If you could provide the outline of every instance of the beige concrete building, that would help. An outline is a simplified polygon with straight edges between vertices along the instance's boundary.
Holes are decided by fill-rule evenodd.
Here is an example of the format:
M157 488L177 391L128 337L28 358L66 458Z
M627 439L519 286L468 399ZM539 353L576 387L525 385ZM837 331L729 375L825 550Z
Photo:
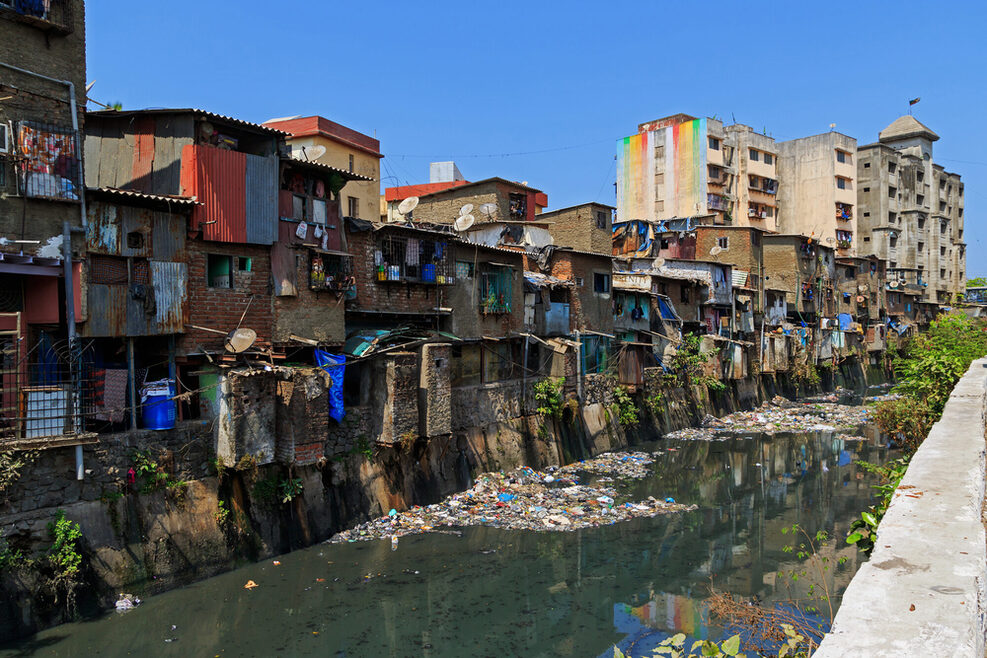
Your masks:
M873 254L887 261L888 277L897 286L921 292L921 303L949 303L956 294L964 292L966 279L964 229L964 188L959 175L947 171L932 160L932 146L939 136L912 116L906 115L899 118L879 133L879 142L859 147L857 161L859 226L861 239L859 253L863 256Z
M856 256L858 246L855 214L856 196L855 184L856 172L854 162L857 149L855 139L837 132L822 134L778 143L778 174L780 181L778 230L784 233L805 235L836 251L839 257Z
M538 214L538 221L551 222L550 231L554 239L554 244L578 250L612 255L612 219L614 208L608 205L591 202Z
M380 189L380 161L382 157L379 140L319 116L272 119L263 125L291 133L287 141L295 158L309 159L372 179L367 182L350 182L340 198L340 212L345 216L374 220L379 219L381 212ZM311 155L318 152L315 147L325 147L325 152L316 158Z
M733 225L738 226L747 226L769 231L777 231L779 180L777 170L777 147L774 139L766 135L755 132L752 127L741 124L734 124L725 127L726 143L736 154L737 175L735 188L736 208Z

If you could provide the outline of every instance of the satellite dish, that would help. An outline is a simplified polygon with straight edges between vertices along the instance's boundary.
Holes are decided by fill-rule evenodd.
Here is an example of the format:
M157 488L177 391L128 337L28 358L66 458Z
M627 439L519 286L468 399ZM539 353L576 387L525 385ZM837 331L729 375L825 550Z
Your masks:
M419 202L419 198L416 196L412 196L401 201L398 206L399 213L403 215L408 215L416 208Z
M459 232L463 232L473 225L475 218L472 214L466 214L458 216L454 223L455 230Z
M88 93L93 87L94 86L96 81L95 80L88 83L85 88L85 92Z
M327 150L325 146L319 145L315 145L310 148L302 147L302 151L307 161L311 162L316 161L324 155Z
M497 206L493 203L483 203L479 208L479 211L483 214L489 219L495 214Z
M709 255L715 256L719 254L723 251L723 248L717 245L711 248L709 253L711 254Z
M247 328L239 328L228 333L225 343L225 348L229 351L235 353L240 353L251 347L256 340L257 336L254 330Z
M663 257L659 257L654 260L654 267L658 269L660 269L665 264L665 260Z
M827 237L825 241L829 244L834 244L835 242L835 238L831 237Z
M893 289L898 287L898 283L897 281L893 281L888 284L890 288L892 288Z
M461 216L465 216L471 213L475 206L471 203L467 203L460 208L459 215Z

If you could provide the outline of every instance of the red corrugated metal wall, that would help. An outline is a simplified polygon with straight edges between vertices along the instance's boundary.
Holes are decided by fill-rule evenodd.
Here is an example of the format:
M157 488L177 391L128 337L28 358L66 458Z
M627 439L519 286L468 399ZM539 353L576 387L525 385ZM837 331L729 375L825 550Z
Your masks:
M192 217L193 228L202 228L203 239L235 243L246 243L246 156L242 153L201 145L184 145L182 153L181 176L182 194L194 195L202 205L196 207Z
M154 117L140 117L134 122L135 140L133 154L131 184L127 188L147 193L152 193L152 176L155 148L155 131L156 123Z

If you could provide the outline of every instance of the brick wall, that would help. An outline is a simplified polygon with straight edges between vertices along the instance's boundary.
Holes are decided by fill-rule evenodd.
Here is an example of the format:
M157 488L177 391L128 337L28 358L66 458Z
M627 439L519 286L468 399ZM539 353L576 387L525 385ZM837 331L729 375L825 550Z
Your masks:
M325 344L338 345L345 341L345 301L332 291L312 291L309 286L310 255L308 250L295 250L297 296L273 296L273 342L278 343L285 343L290 340L289 336L293 334L318 341Z
M475 268L474 277L457 277L455 285L447 288L443 304L456 310L451 318L451 332L462 339L475 339L484 336L506 336L512 331L520 331L523 318L523 279L524 259L521 252L509 253L499 250L486 249L472 245L456 244L453 252L455 261L464 262ZM511 313L484 315L480 313L480 283L479 274L483 264L491 262L503 263L513 265L514 276L511 287Z
M608 255L612 253L611 208L593 203L555 211L543 213L537 217L538 221L549 221L554 223L549 229L556 245L569 247L583 251L590 251ZM606 219L604 228L597 228L596 212L603 212Z
M269 247L189 240L187 244L188 254L188 269L189 323L228 332L236 327L245 309L248 309L240 326L256 331L259 341L271 341L273 320L271 275ZM229 255L234 257L232 288L210 288L207 284L207 254ZM199 330L189 329L179 342L178 348L180 355L199 351L199 346L210 351L224 351L225 336ZM240 271L237 260L250 257L250 271ZM254 298L246 308L252 294Z
M457 192L455 188L445 193L423 197L418 206L413 212L413 220L443 224L450 224L459 216L461 207L467 203L472 203L474 207L473 214L477 222L486 221L487 217L479 212L480 205L487 203L498 204L498 213L490 219L509 219L506 197L502 198L497 192L497 186L493 183L468 187L461 192Z

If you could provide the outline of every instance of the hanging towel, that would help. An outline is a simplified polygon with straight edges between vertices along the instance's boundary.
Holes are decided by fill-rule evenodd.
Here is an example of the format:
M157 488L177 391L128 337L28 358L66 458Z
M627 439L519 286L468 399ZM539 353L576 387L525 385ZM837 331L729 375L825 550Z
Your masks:
M419 239L409 238L406 245L405 264L408 265L419 265Z
M128 371L124 369L107 369L105 375L103 401L103 408L107 419L115 423L123 422L125 411L128 380Z

